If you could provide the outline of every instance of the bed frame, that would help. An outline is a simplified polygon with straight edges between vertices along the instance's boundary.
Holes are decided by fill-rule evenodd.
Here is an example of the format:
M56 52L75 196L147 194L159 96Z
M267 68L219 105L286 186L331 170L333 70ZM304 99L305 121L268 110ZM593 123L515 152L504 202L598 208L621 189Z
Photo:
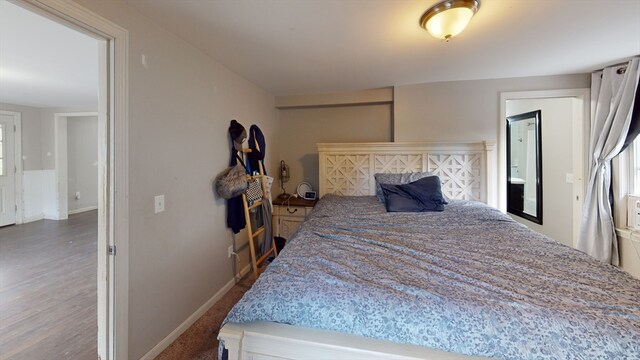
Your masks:
M497 200L495 142L490 141L480 142L432 143L410 143L406 142L386 143L323 143L317 144L319 155L319 196L331 193L342 195L375 195L375 173L432 172L441 178L443 193L449 198L481 201L496 207Z
M374 173L394 173L428 171L438 175L441 179L443 193L450 198L482 201L492 206L497 206L497 196L495 142L491 141L476 142L434 143L325 143L317 144L319 154L320 196L331 193L346 195L375 195ZM229 360L336 359L393 359L397 360L420 359L479 359L471 357L413 345L399 344L331 331L307 328L270 322L255 322L246 324L226 323L219 332L218 339L225 342Z

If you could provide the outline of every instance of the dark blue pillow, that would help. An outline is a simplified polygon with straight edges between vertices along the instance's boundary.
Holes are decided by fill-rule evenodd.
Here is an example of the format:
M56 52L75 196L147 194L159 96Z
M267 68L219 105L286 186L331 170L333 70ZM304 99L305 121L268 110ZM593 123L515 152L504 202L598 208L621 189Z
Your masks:
M444 207L445 201L442 195L440 181L437 176L430 176L418 180L408 184L398 185L380 184L384 194L386 208L388 212L414 212L437 211L443 211Z
M379 184L384 195L385 205L387 212L420 212L425 211L423 205L412 196L400 188L401 185L383 184Z
M443 211L446 202L442 194L440 180L438 176L430 176L418 180L408 184L400 185L403 191L409 194L423 205L427 209L424 211Z

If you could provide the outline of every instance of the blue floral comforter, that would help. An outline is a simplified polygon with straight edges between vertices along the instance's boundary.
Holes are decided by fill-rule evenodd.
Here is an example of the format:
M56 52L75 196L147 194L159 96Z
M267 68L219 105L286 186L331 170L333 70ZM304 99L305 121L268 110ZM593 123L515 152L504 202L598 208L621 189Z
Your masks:
M349 197L327 196L322 199L278 257L230 312L224 322L240 323L262 320L337 331L402 343L409 343L463 354L510 359L640 359L640 281L615 267L601 263L584 254L528 229L496 210L478 202L452 201L443 212L415 213L386 213L383 205L374 197Z

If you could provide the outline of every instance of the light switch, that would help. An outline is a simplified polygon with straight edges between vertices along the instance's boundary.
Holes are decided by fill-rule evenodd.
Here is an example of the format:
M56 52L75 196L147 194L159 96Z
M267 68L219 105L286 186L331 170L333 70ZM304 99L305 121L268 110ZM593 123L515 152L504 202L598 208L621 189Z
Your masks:
M155 212L156 214L164 211L165 207L165 203L164 194L162 195L155 196Z
M573 174L571 173L566 173L566 183L573 183Z

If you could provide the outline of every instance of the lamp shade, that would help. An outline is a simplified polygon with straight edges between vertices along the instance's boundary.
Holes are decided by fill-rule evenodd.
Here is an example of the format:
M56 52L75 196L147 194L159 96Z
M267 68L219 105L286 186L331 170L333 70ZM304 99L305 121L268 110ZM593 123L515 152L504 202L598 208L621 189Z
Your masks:
M462 32L466 27L473 16L479 8L480 4L479 0L448 0L437 4L426 11L421 18L421 26L427 30L431 35L437 38L448 40Z

